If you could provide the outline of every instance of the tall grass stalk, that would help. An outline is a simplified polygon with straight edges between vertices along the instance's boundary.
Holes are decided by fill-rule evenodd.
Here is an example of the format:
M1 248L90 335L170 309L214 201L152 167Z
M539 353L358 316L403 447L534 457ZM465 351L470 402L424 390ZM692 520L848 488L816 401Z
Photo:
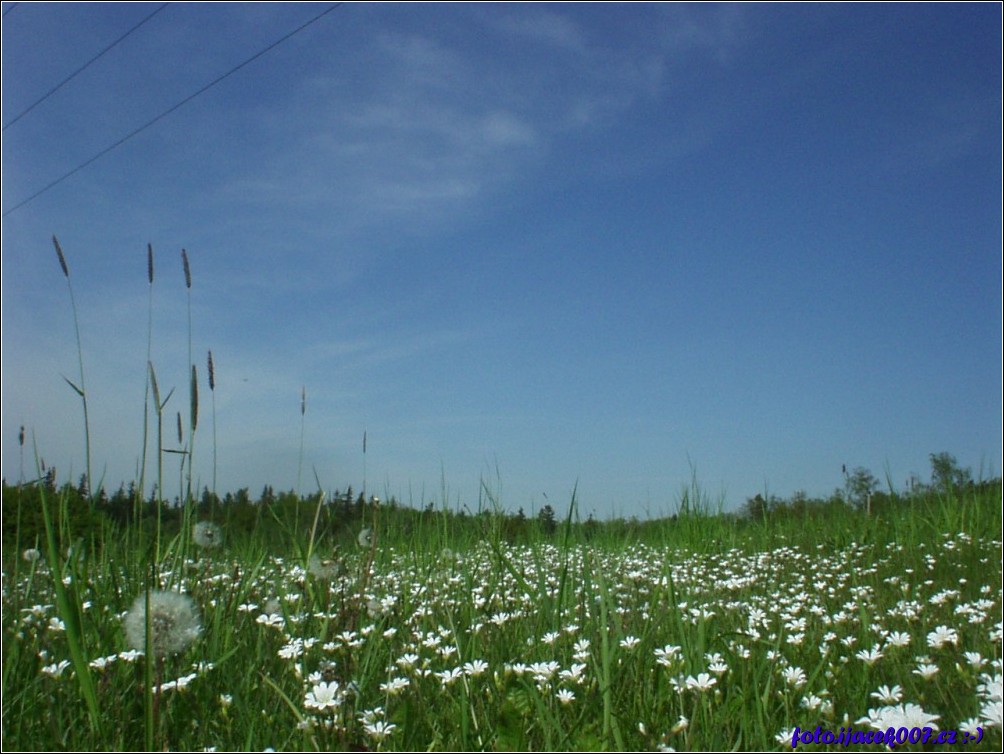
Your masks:
M207 360L208 383L210 390L211 404L212 426L213 451L212 460L212 496L213 514L215 514L215 509L217 498L217 429L215 403L215 373L213 355L211 350L209 350Z
M79 362L79 386L75 384L64 376L64 380L68 383L81 398L83 407L85 436L86 479L88 496L93 508L94 494L92 487L91 444L89 426L88 403L85 382L83 356L78 315L73 288L66 260L57 237L53 234L52 239L62 271L67 282L73 315Z
M305 413L306 401L305 384L301 389L301 427L299 448L296 493L298 499L301 495L301 488L302 472L304 452L305 424Z
M197 424L198 408L197 375L192 355L193 338L192 333L192 305L191 298L192 278L190 265L187 251L183 248L181 253L187 296L188 342L188 372L191 376L189 383L190 390L189 401L190 412L189 435L187 449L188 470L183 492L184 498L183 502L184 508L182 537L181 542L181 556L183 561L188 556L191 533L193 500L192 487L192 480L194 457L194 441Z
M152 362L148 362L149 379L157 418L157 472L156 507L155 562L160 562L162 523L163 514L162 510L163 494L163 459L165 451L163 444L163 416L164 410L174 391L173 387L162 402L155 371Z
M306 396L304 384L301 390L301 421L300 444L298 459L297 481L296 494L297 502L295 511L294 532L296 536L299 536L299 502L301 498L301 486L302 470L304 453L305 419Z
M325 496L317 474L316 469L314 469L314 475L319 490L318 499L312 524L306 552L306 558L305 562L309 563L314 551L321 511L325 500ZM296 504L299 505L299 499Z
M613 654L614 650L611 644L610 605L610 594L601 568L596 570L597 584L599 588L599 605L600 609L599 624L601 645L600 652L599 682L602 701L602 736L608 747L623 751L624 747L620 729L614 716L613 706L612 670L614 662Z
M100 739L102 727L102 718L99 708L96 690L83 640L79 600L70 594L69 590L78 588L75 570L76 558L70 558L67 563L71 573L68 584L65 578L60 576L63 572L59 559L59 552L45 484L40 484L39 490L46 540L46 553L50 570L53 575L52 584L58 609L65 631L70 658L77 678L81 694L86 704L91 729ZM34 449L39 478L42 474L36 443ZM60 521L61 527L69 522Z
M144 411L143 416L143 434L139 484L136 491L135 511L134 516L137 526L140 526L142 505L145 498L145 490L146 468L148 448L149 418L149 402L151 391L151 375L152 367L145 369ZM147 365L151 365L152 359L152 335L153 301L154 262L152 244L148 244L147 254L148 282L149 287L148 302L148 322Z

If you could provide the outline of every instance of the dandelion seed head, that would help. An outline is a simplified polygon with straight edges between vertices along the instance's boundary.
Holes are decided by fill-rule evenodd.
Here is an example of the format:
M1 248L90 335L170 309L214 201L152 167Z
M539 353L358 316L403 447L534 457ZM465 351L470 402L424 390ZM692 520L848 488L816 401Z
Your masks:
M342 562L336 558L322 558L316 554L312 554L307 563L307 573L314 577L317 581L332 581L344 572L344 568Z
M152 651L155 656L162 657L183 651L199 636L201 629L199 614L191 597L174 591L154 591L149 593L150 625ZM146 649L147 607L147 594L140 594L134 601L124 620L126 636L129 646L135 650L142 652Z
M204 549L211 549L220 545L222 537L220 527L214 523L207 521L199 521L193 527L192 539L195 544Z

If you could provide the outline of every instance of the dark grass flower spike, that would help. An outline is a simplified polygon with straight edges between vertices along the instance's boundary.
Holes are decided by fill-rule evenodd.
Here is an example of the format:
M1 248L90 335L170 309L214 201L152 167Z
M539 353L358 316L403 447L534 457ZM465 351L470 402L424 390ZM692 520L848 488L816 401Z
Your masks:
M60 265L64 275L68 280L69 274L68 267L63 252L56 236L54 234L52 238Z
M215 511L216 496L217 466L217 442L216 423L215 400L215 373L213 355L211 350L209 350L207 360L208 382L210 390L213 437L213 475L212 498Z

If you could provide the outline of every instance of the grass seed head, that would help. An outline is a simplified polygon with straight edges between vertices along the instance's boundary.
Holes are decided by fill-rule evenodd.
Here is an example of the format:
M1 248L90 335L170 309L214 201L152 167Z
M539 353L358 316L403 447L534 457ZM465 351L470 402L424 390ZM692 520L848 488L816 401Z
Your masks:
M65 277L69 278L68 267L63 252L56 236L54 234L52 238L60 265Z
M187 253L185 249L182 249L181 254L183 263L183 267L186 285L186 288L191 289L191 273Z

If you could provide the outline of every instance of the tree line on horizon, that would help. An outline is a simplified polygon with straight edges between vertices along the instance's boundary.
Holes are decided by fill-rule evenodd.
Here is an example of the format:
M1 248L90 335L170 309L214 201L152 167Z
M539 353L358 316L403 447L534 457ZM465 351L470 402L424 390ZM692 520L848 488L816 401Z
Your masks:
M371 526L379 517L384 525L406 533L428 526L445 524L451 533L477 536L489 526L509 543L536 537L554 537L564 522L549 503L528 517L522 507L511 513L491 504L475 512L466 507L453 510L427 502L418 508L402 504L393 497L385 501L354 492L352 487L328 495L318 492L303 497L292 490L278 493L268 484L257 498L246 487L219 497L207 488L192 502L197 518L221 524L229 539L258 535L270 546L281 547L295 537L308 535L316 515L319 537L333 541L352 539L362 526ZM599 521L591 513L584 521L575 514L568 522L587 539L600 532L639 533L686 516L719 516L753 524L816 517L838 510L856 509L875 516L888 509L939 497L1001 496L1001 477L975 481L971 469L961 467L950 453L931 454L931 479L926 483L913 476L901 493L888 484L886 490L868 468L844 469L845 485L824 498L814 498L797 491L789 499L755 493L739 510L727 512L689 503L686 492L678 513L656 519L616 518ZM141 502L135 483L123 484L111 495L103 488L91 497L84 475L76 486L66 483L59 487L51 468L41 480L15 485L2 482L3 546L27 548L44 539L41 495L64 506L74 539L88 538L108 526L120 529L135 524L154 529L159 513L164 531L171 535L180 529L184 505L180 499L158 506L156 490Z

